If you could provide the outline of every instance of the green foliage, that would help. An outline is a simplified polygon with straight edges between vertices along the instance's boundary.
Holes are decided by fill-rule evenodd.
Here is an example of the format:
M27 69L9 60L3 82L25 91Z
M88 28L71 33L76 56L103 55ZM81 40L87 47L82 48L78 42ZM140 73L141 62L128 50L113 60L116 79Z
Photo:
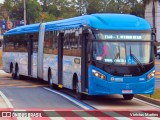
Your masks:
M152 2L152 0L38 0L41 2L40 3L35 0L26 0L27 24L29 24L44 21L49 21L66 18L72 17L80 15L96 13L122 13L133 14L139 16L144 17L144 11L145 7L144 6L150 2ZM23 14L24 9L24 5L23 0L5 0L4 5L3 3L0 7L0 14L1 18L8 19L8 18L13 19L17 19L22 20L24 16Z
M23 13L24 8L23 7L23 3L19 1L13 6L12 11L12 13L10 17L11 19L15 19L16 21L16 19L21 20L23 20L24 12Z
M31 0L27 0L26 6L27 10L26 9L27 17L27 23L29 24L39 22L38 20L37 22L37 18L39 18L41 14L42 10L42 8L38 2L34 0L33 1Z
M42 12L41 15L38 20L42 22L46 21L45 22L56 20L56 17L54 15L50 14L47 12Z
M145 93L145 96L150 97L154 99L156 99L160 100L160 89L156 88L158 89L155 89L154 94L150 96L151 95L146 95Z

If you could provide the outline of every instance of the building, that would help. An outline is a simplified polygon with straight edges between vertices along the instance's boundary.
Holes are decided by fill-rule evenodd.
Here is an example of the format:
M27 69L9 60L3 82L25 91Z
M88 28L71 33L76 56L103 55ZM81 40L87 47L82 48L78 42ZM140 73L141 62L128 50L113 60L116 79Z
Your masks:
M160 0L156 1L155 2L155 20L156 34L156 39L159 43L160 41ZM151 0L151 2L150 3L146 5L145 14L145 19L149 21L152 27L153 27L153 19L152 12L153 4L153 0Z

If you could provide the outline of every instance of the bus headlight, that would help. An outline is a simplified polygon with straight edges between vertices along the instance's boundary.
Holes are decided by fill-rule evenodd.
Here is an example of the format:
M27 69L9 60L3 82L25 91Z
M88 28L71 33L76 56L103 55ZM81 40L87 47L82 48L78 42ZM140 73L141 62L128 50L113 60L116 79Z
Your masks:
M147 80L148 80L155 76L155 70L153 71L147 75Z
M92 70L92 73L94 76L104 80L106 80L106 76L99 72L95 70Z

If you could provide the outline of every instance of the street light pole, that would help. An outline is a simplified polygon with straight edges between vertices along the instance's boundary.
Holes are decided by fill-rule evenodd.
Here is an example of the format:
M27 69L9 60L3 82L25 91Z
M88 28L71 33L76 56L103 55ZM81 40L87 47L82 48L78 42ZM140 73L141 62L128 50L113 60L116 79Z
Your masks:
M24 25L26 25L26 0L24 0Z
M153 24L153 33L156 33L156 29L155 20L155 0L153 0L153 4L152 2L153 5L152 10L152 14L153 20L152 18L153 22L152 20Z

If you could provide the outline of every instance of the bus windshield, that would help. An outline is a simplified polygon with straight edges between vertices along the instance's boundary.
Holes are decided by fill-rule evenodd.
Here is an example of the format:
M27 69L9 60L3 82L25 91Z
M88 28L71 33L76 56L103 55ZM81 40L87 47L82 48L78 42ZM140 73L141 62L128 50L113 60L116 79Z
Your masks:
M112 64L125 64L129 65L138 64L145 64L150 63L154 56L152 55L151 54L151 43L149 40L149 34L133 34L135 35L129 34L125 34L121 33L121 35L119 34L120 35L113 34L109 36L106 35L108 34L104 34L103 38L98 38L100 35L101 34L96 34L96 36L97 40L93 40L93 60L100 61ZM123 37L123 41L122 39ZM145 38L145 42L144 40ZM143 43L142 41L143 39Z

